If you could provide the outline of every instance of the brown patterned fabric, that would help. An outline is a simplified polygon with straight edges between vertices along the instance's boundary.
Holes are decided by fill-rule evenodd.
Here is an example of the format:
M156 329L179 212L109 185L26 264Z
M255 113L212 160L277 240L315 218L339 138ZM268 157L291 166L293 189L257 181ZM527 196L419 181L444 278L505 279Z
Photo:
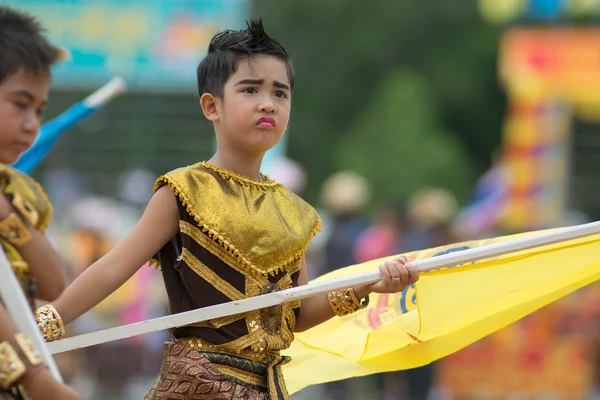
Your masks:
M216 366L205 356L199 352L185 346L167 341L161 371L159 377L147 395L144 400L254 400L269 400L268 392L232 380L218 370Z

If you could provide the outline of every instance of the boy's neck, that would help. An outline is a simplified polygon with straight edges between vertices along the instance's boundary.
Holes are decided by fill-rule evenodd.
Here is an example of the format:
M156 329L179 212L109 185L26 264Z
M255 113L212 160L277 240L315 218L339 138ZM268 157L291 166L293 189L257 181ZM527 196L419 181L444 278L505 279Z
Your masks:
M260 172L263 156L245 157L238 154L227 154L217 151L217 153L210 159L207 162L212 165L258 180L262 180Z

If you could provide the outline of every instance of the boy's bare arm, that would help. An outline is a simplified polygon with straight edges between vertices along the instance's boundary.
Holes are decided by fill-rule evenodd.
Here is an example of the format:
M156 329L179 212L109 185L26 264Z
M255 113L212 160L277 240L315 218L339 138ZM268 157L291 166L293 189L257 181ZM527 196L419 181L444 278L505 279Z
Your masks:
M149 203L138 224L129 235L106 255L93 264L78 277L53 304L66 325L67 324L91 309L111 294L123 284L144 264L164 246L179 230L179 218L176 197L166 185L157 191Z
M21 359L26 368L26 373L16 381L22 385L32 400L37 400L41 399L50 400L75 400L82 399L71 388L54 380L48 368L43 364L32 366L27 359ZM0 343L7 342L16 352L19 348L14 336L18 333L15 326L10 318L1 302L0 304Z
M307 330L328 320L335 316L333 311L328 302L328 297L326 293L323 293L318 295L308 298L302 300L299 315L296 321L295 330L297 332L301 332ZM306 285L308 282L308 278L305 258L303 255L301 262L301 268L298 280L298 285Z
M57 252L50 243L46 236L31 228L31 240L19 248L19 252L23 258L28 264L30 271L37 279L38 290L36 294L37 298L48 301L52 301L58 298L66 286L67 281L65 267Z
M23 222L27 227L31 235L31 239L17 249L27 263L31 273L37 278L37 282L38 290L36 296L42 300L51 301L56 299L64 289L66 285L66 274L63 263L58 254L44 235L36 231L33 227L28 226L24 220ZM0 195L0 220L3 220L15 211L9 201L4 195Z

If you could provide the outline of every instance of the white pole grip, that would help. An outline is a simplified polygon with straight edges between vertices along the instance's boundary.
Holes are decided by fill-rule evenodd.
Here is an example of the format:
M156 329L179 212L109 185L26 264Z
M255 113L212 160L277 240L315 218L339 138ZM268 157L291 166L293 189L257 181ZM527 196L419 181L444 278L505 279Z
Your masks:
M99 108L113 99L123 93L127 90L127 86L125 82L121 77L117 76L118 77L113 77L110 81L84 99L83 103L90 108Z

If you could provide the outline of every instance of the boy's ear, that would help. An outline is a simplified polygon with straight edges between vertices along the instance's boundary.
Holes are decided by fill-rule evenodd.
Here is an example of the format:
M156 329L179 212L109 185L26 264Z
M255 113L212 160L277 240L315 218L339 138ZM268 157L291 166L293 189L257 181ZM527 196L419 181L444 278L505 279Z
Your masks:
M217 97L209 93L204 93L200 98L200 105L205 116L208 120L212 122L216 122L219 118L220 104L220 99Z

